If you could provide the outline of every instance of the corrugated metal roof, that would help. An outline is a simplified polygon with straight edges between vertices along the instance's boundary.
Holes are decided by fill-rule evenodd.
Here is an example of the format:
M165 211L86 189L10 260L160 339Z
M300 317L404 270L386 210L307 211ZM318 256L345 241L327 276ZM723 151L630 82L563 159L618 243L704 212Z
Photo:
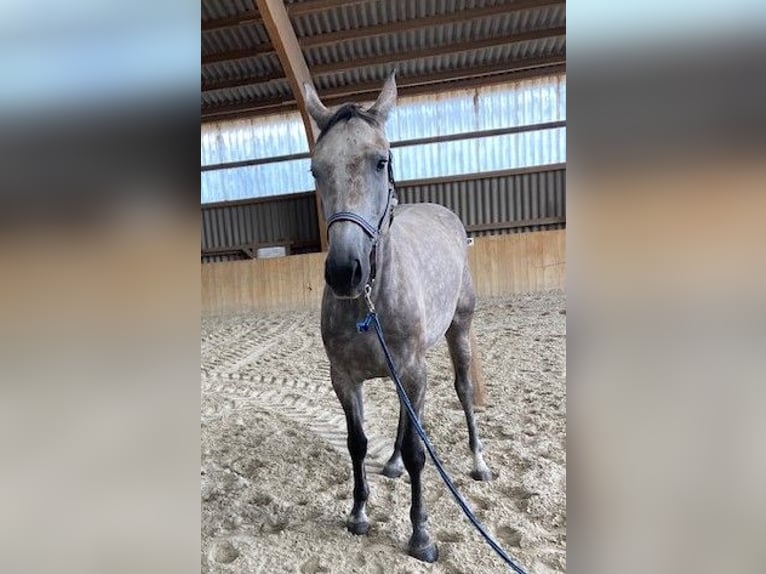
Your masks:
M216 19L241 14L253 9L254 2L251 0L204 0L201 5L202 22Z
M239 104L261 100L271 100L275 98L291 99L292 95L288 82L284 79L279 79L264 83L259 83L241 87L229 88L222 90L203 92L203 103L213 106L230 105Z
M277 74L281 75L281 65L275 53L270 55L258 58L239 59L211 64L202 68L202 78L204 82L211 83L239 78L254 77L266 77L271 74Z
M525 0L523 10L516 10L521 0L506 2L499 0L433 0L421 2L406 0L369 0L291 15L291 22L302 46L304 57L319 91L348 88L382 80L393 67L398 68L400 91L406 92L408 85L420 84L417 78L436 74L434 90L453 81L448 75L453 70L461 79L473 73L492 74L515 68L519 61L560 55L556 62L565 60L565 41L564 36L548 37L542 32L537 39L514 40L518 35L538 31L561 30L565 25L565 3L532 6ZM203 33L202 106L204 119L206 113L226 114L257 113L260 105L266 112L281 102L291 105L294 99L286 79L275 79L284 75L263 23L237 24L230 19L235 16L257 14L250 0L202 0L202 20L210 29ZM455 14L451 22L429 23L429 17ZM357 29L359 36L336 39L335 33ZM473 18L460 20L460 13L485 8L489 13L472 12ZM314 0L284 3L288 6L309 6ZM353 67L357 61L376 58L362 67ZM467 43L484 43L475 49L466 49ZM438 54L421 54L425 50L436 50ZM487 71L485 66L498 68Z
M439 26L432 26L404 32L380 35L304 49L304 55L309 66L351 61L355 58L388 55L394 60L398 60L400 54L426 48L469 42L474 42L491 38L502 38L510 42L514 42L514 37L523 32L553 29L564 25L563 17L557 17L552 10L550 15L522 18L522 14L511 14L483 20L474 20Z
M211 30L202 35L202 53L206 55L218 53L233 50L239 50L256 48L265 44L271 44L265 28L261 25L248 25L246 26L240 26Z
M310 37L342 30L360 29L387 24L393 28L396 23L432 16L448 14L491 6L507 4L509 10L513 9L513 2L506 3L481 0L454 2L413 2L409 0L389 0L342 6L320 12L314 12L293 17L292 22L298 38ZM546 12L558 12L563 16L564 4L556 6L544 6L511 13L516 18L527 20L551 18Z
M505 45L487 49L468 51L442 56L424 58L396 63L353 69L342 72L325 74L314 78L319 89L329 89L351 84L359 84L375 81L383 81L392 68L396 67L398 78L415 78L430 74L504 63L504 62L543 57L558 53L563 49L564 39L547 40Z

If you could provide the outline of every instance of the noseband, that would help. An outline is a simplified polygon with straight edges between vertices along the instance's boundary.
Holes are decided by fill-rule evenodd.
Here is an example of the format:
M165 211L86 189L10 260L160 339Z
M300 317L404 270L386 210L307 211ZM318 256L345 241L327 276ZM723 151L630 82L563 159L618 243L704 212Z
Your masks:
M388 166L388 172L389 192L386 207L378 223L377 228L372 226L365 218L356 213L348 211L336 212L327 219L327 228L328 232L331 225L339 221L349 221L358 225L371 238L373 243L370 255L370 284L375 281L377 267L376 263L377 245L383 225L387 216L390 214L389 227L393 221L394 214L391 205L392 198L396 198L396 191L392 165L392 156L389 151Z

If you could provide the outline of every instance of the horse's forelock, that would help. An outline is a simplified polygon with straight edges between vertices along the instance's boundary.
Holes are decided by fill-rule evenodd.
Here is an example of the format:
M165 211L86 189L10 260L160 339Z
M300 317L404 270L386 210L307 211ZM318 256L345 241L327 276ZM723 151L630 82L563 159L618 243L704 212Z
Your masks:
M353 118L360 118L373 127L382 128L380 120L377 115L368 111L357 104L351 103L346 103L339 107L334 113L327 123L325 127L321 132L317 140L317 142L337 124L343 121L348 121Z

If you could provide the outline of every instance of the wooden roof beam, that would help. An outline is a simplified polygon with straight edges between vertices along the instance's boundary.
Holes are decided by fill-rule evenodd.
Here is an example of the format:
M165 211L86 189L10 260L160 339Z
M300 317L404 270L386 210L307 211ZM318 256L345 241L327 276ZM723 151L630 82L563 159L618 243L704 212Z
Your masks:
M370 2L370 0L304 0L303 2L293 3L287 6L288 14L292 17L315 12L319 12L339 7L361 4Z
M305 127L309 150L313 151L314 145L319 134L318 128L311 118L307 110L303 86L307 83L313 85L312 79L292 25L288 16L283 0L255 0L270 39L276 50L282 67L285 73ZM320 199L317 193L317 211L322 251L327 249L326 227Z
M201 59L202 66L224 62L233 61L257 57L263 55L268 55L276 53L273 45L269 42L256 45L252 48L243 50L236 50L203 55Z
M273 73L241 79L236 79L212 82L202 82L202 92L208 92L239 87L261 84L271 81L285 78L285 74L275 72Z

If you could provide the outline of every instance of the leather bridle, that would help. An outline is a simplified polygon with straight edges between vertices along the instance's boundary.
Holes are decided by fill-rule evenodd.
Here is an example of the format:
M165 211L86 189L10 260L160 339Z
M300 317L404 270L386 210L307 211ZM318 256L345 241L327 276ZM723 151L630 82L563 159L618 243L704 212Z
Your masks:
M357 224L372 240L372 248L370 254L370 276L369 283L371 284L375 281L377 268L377 246L383 226L387 217L389 218L389 227L393 222L394 212L392 204L392 199L397 199L392 163L392 156L389 150L388 165L388 181L389 185L388 196L386 207L381 216L376 228L359 214L349 211L342 211L332 214L327 220L327 229L329 235L329 229L332 224L341 221L347 221Z

